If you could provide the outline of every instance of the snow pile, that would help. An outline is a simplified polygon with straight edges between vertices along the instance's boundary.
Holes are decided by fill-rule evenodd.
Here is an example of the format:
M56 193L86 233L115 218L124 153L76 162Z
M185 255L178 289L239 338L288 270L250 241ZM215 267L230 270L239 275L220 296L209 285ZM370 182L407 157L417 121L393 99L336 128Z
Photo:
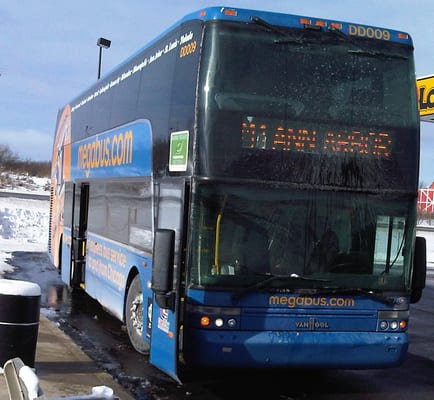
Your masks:
M9 197L0 197L0 239L10 239L15 240L21 243L47 243L48 238L49 200L34 200Z
M3 295L21 296L25 296L40 297L41 295L41 289L39 285L35 283L26 281L16 280L8 280L2 279L4 280L0 280L0 293Z
M34 400L38 398L40 393L39 378L35 373L30 367L25 365L25 366L21 367L19 371L19 377L24 383L28 393L28 398Z
M47 178L31 178L31 185L21 185L19 179L17 184L11 183L6 189L3 185L0 190L7 193L1 193L0 200L0 277L6 272L10 272L14 269L5 262L11 258L11 253L15 251L46 252L48 248L49 208L49 204L48 191L45 190L47 183ZM42 194L47 195L46 199L37 200L14 197L12 192Z

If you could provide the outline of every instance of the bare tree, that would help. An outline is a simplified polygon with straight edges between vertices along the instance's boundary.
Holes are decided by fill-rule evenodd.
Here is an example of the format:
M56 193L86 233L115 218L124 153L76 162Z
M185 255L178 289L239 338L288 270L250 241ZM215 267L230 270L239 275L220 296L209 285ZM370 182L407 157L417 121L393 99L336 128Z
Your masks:
M31 176L46 177L50 177L51 162L49 161L42 162L40 161L22 160L15 154L11 151L9 146L4 144L0 144L0 173L16 173L25 174Z
M4 144L0 144L0 171L7 169L10 164L17 160L18 160L18 156L12 152L12 151L9 146Z

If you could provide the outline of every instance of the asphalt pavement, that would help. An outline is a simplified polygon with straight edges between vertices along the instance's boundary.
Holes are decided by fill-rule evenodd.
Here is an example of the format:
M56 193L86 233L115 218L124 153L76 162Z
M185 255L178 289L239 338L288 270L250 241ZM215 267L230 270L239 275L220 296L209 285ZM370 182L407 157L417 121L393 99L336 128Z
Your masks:
M39 379L39 384L47 399L70 398L80 396L91 395L93 387L104 386L111 388L120 400L135 400L108 372L104 371L91 359L53 322L41 314L40 317L35 359L34 370ZM9 396L4 374L0 374L0 400L8 400Z

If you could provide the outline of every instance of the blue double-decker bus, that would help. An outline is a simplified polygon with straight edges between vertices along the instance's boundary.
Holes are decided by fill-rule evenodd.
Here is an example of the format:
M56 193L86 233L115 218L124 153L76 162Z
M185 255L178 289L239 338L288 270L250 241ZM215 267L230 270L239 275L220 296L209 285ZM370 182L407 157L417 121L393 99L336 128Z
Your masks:
M409 346L408 329L410 304L419 301L426 281L426 242L415 235L419 161L419 120L412 40L405 32L353 23L245 9L219 7L202 9L185 17L62 108L58 115L53 152L49 251L66 285L85 292L125 324L132 344L137 351L149 354L149 362L180 382L185 372L199 368L384 368L402 364Z

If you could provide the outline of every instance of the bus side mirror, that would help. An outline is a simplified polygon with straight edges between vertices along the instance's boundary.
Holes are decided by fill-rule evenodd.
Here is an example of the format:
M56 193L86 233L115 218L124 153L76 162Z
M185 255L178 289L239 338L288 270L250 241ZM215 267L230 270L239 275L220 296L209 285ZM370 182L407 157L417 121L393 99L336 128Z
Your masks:
M158 306L162 308L174 310L174 304L175 294L173 290L174 253L175 231L168 229L159 229L155 230L154 243L152 277L152 283L151 288L155 295L155 299Z
M422 291L425 286L426 280L426 239L423 237L416 237L414 253L413 264L413 271L411 289L411 293L410 302L415 303L419 301L422 295Z

